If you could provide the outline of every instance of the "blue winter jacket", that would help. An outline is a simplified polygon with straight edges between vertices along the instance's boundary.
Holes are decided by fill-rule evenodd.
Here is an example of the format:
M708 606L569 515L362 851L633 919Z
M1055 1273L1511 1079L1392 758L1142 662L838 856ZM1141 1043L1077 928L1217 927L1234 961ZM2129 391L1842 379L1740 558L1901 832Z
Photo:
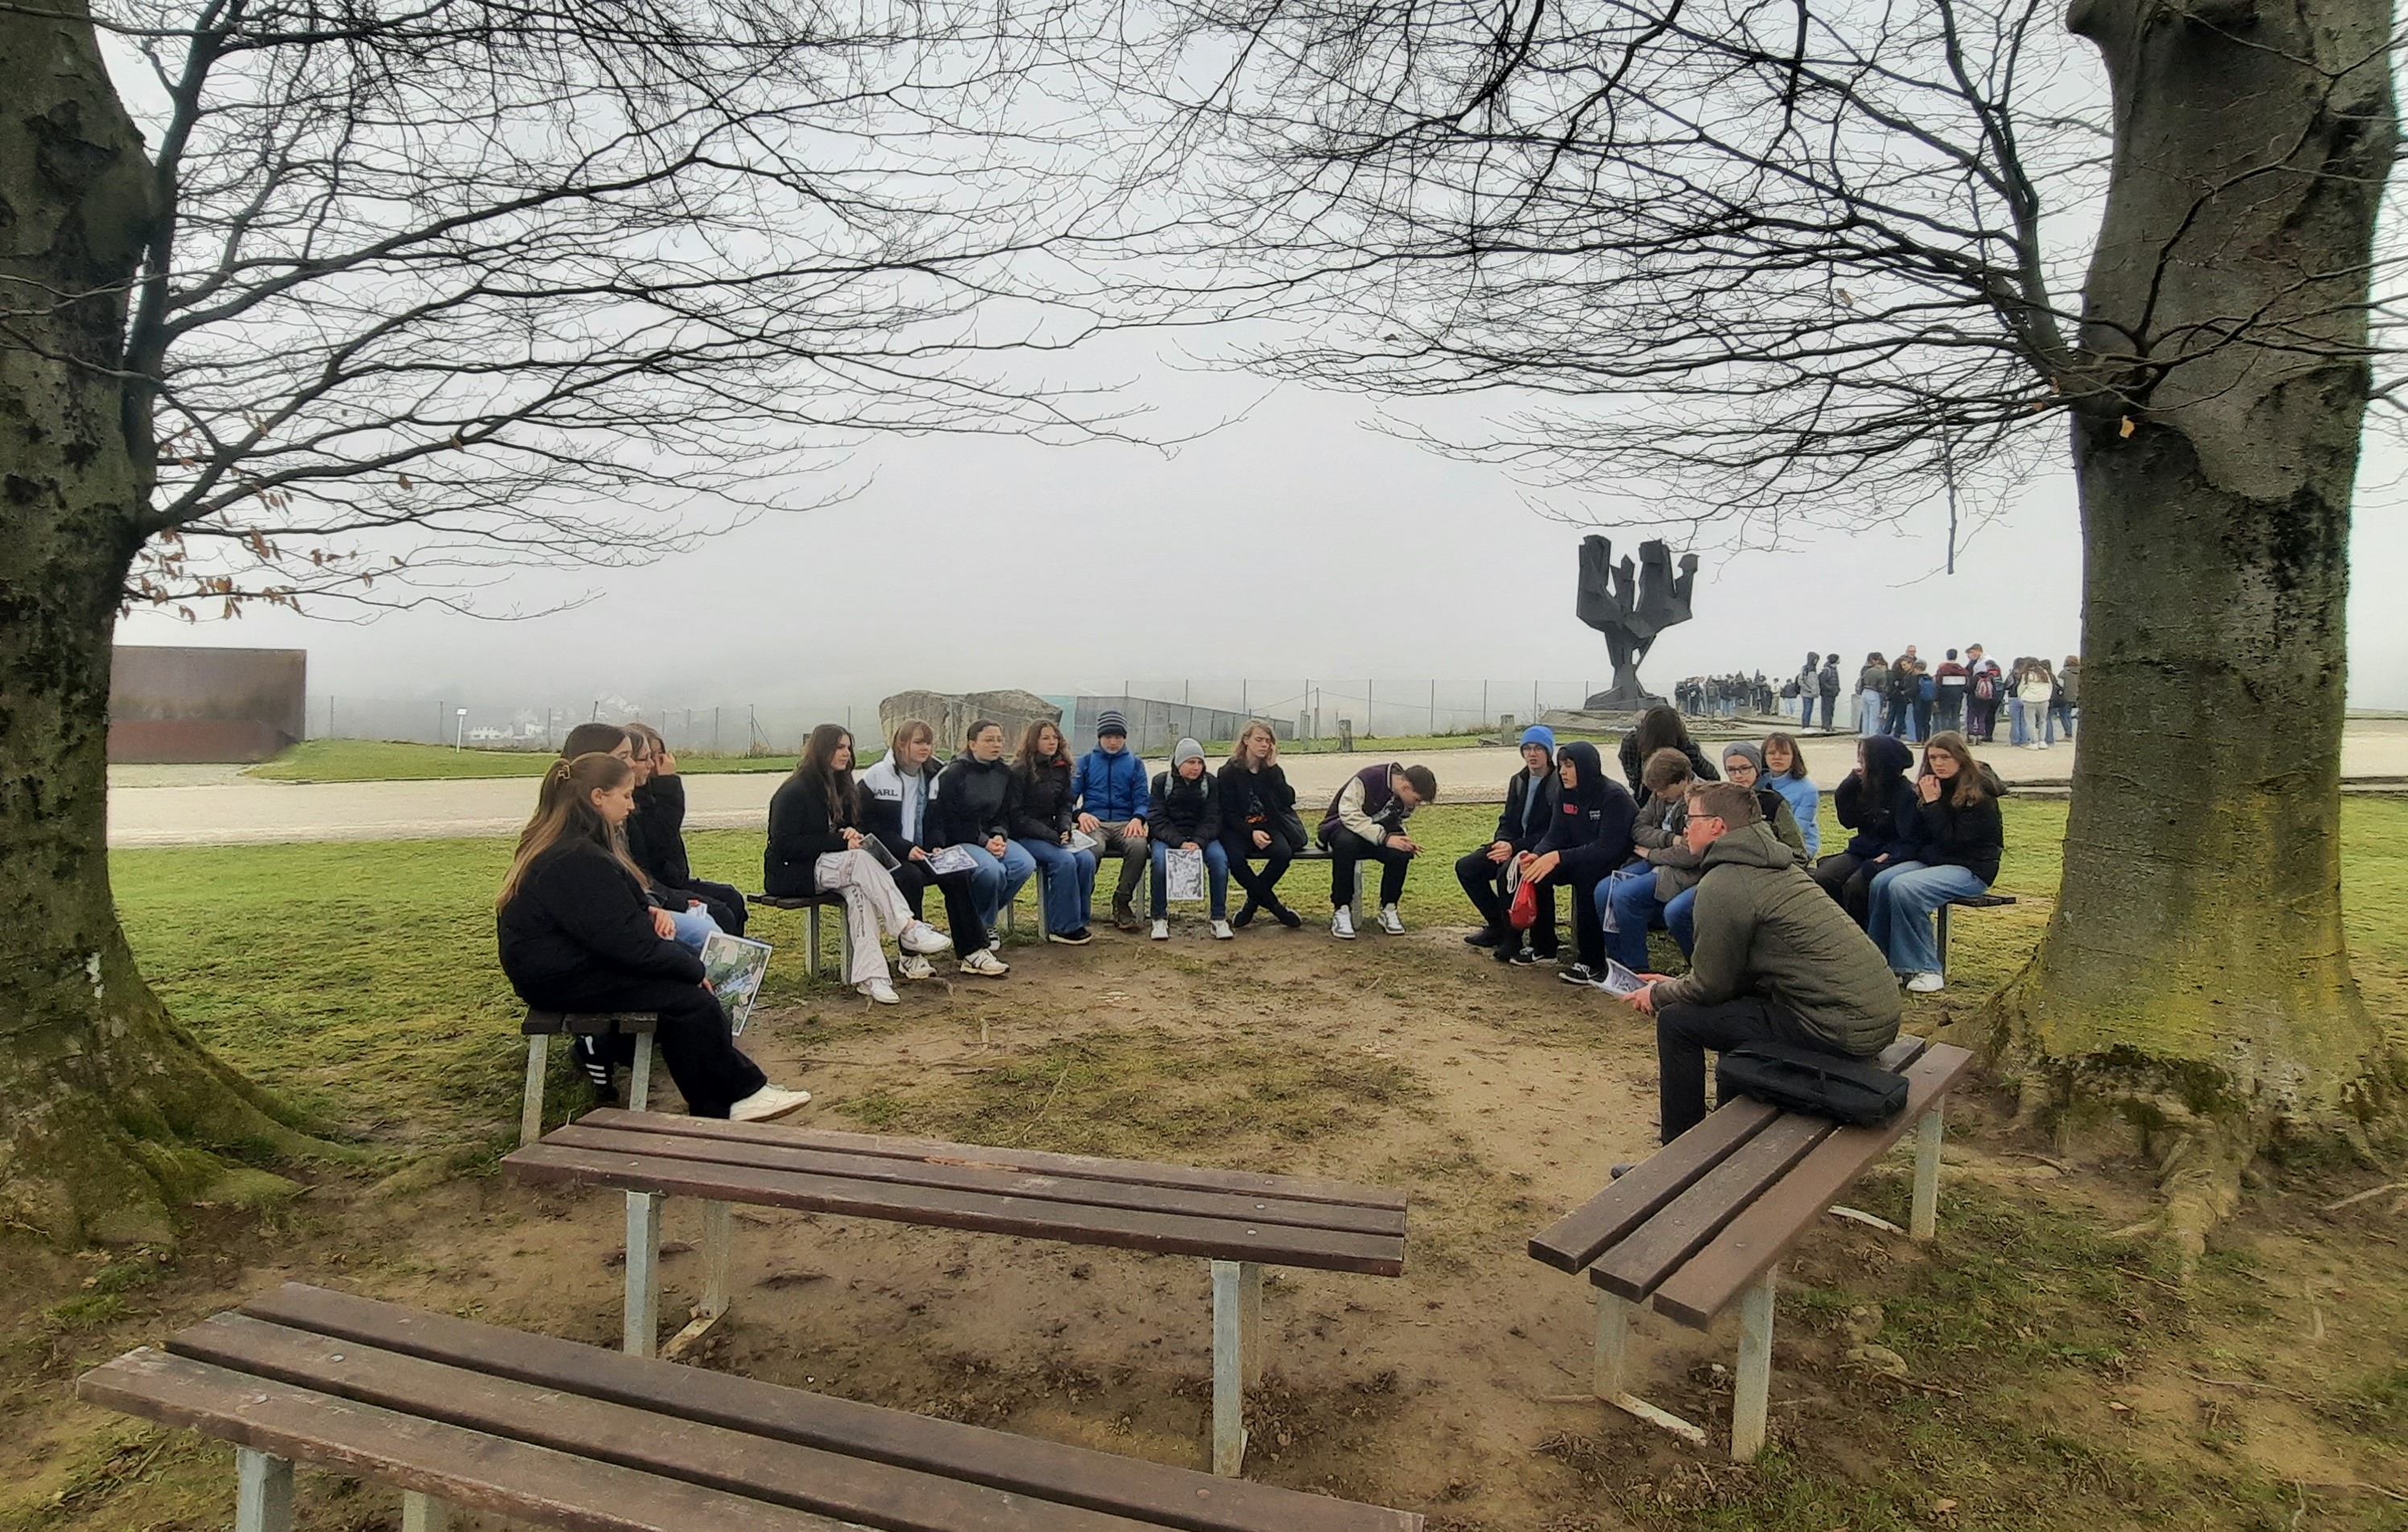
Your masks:
M1150 798L1145 762L1135 751L1125 748L1117 754L1106 753L1099 745L1082 756L1076 765L1071 793L1081 810L1105 823L1117 825L1150 817Z

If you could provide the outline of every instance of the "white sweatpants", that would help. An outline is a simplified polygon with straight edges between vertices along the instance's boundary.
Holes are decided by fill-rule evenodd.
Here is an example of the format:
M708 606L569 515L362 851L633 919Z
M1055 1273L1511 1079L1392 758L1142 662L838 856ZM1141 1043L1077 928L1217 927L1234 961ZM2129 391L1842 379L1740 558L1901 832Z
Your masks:
M822 854L814 864L816 883L821 891L841 893L852 947L852 964L845 980L855 985L870 980L892 978L882 939L898 936L915 918L887 869L866 851L852 850Z

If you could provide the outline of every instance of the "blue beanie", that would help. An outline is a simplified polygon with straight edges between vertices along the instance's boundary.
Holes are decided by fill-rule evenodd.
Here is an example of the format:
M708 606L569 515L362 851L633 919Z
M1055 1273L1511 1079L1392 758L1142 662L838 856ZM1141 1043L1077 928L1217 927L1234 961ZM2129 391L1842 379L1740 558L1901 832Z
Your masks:
M1524 730L1519 744L1526 746L1534 744L1542 745L1552 757L1555 748L1555 740L1551 729L1543 725L1532 725Z

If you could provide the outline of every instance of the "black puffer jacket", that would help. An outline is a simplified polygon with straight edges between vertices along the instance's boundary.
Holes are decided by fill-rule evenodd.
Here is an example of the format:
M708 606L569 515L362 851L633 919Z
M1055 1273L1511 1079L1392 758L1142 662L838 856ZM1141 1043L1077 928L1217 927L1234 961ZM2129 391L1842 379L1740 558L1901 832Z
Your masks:
M929 816L934 822L924 845L934 847L954 845L981 845L994 837L1012 835L1011 827L1017 787L1011 763L1004 757L985 763L966 753L948 764L939 776Z
M630 858L656 884L681 889L692 882L691 867L681 830L688 808L681 776L656 776L634 789L635 809L624 826Z
M1905 774L1914 757L1906 744L1887 734L1875 734L1862 741L1866 768L1846 776L1834 790L1834 811L1841 824L1856 832L1843 849L1861 860L1909 855L1924 836L1914 788Z
M1031 772L1014 768L1011 836L1016 839L1058 844L1071 830L1075 817L1072 789L1073 766L1067 759L1052 762L1039 762Z
M1233 761L1225 763L1217 772L1222 834L1236 847L1252 852L1252 831L1286 827L1286 832L1301 844L1300 824L1296 815L1297 794L1276 762L1254 771Z
M1192 783L1170 770L1153 778L1150 831L1154 842L1176 848L1191 841L1200 846L1220 838L1223 826L1223 804L1213 774L1205 771Z
M764 854L764 889L777 897L810 897L821 891L816 885L816 862L820 856L849 849L842 830L864 828L858 791L850 789L840 795L834 814L822 785L797 774L789 776L774 793L769 805L767 837Z
M1978 803L1960 808L1945 789L1938 801L1919 804L1924 835L1914 853L1917 860L1933 865L1962 866L1988 886L1997 878L2002 848L2003 832L2000 810L1995 797L1985 793Z
M538 857L495 919L501 967L524 1000L539 1004L548 987L595 971L699 983L705 975L700 960L679 945L657 935L650 902L634 874L607 849L587 838L566 839Z

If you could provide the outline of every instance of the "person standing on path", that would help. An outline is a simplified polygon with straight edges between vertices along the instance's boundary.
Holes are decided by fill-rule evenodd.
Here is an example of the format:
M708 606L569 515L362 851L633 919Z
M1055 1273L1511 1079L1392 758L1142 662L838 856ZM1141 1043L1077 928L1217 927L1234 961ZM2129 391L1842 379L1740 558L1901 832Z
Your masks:
M1889 664L1879 652L1870 652L1857 678L1857 731L1860 738L1868 738L1884 732L1884 715L1889 678Z
M1938 730L1961 730L1963 726L1967 687L1967 670L1959 660L1957 649L1949 648L1934 674L1935 708L1935 724Z
M1822 730L1828 733L1835 730L1836 706L1843 684L1836 651L1826 654L1823 665L1816 677L1815 694L1820 697L1822 707ZM1812 715L1805 722L1812 728Z
M1968 735L1974 740L1986 742L1993 734L1996 717L2007 682L1998 663L1986 656L1983 645L1975 643L1966 650L1966 667L1968 674Z

